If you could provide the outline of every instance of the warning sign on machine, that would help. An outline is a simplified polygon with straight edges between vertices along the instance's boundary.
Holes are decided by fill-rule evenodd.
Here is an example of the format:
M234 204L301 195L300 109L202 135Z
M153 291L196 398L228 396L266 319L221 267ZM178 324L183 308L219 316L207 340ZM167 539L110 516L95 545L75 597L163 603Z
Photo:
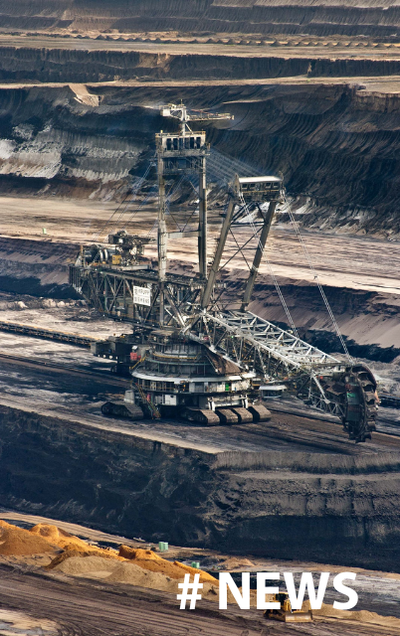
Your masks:
M151 304L151 290L147 287L143 287L133 286L133 300L135 304L150 306Z

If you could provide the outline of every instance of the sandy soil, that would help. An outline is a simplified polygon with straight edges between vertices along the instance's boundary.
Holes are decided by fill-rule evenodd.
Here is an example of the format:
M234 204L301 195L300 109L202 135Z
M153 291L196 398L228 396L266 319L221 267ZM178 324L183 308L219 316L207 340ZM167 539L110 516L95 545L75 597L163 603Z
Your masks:
M2 636L14 636L16 633L22 636L55 636L58 632L58 625L52 621L46 620L40 620L34 619L27 614L21 612L2 610L0 612L0 632Z
M229 620L229 635L247 636L287 634L287 628L277 623L264 623L262 612L254 609L243 613L232 602L226 611L219 611L215 602L201 600L192 614L180 613L175 595L119 582L118 577L105 577L103 571L96 572L88 559L87 576L74 570L72 557L70 566L43 571L40 558L25 556L0 558L0 568L2 579L1 593L0 630L6 636L17 633L29 635L76 634L119 634L118 622L125 613L125 626L137 636L159 636L159 622L164 621L163 634L192 634L205 633L216 636L227 632L220 631L223 621ZM343 636L358 635L396 634L399 594L398 575L355 568L357 579L353 585L359 596L357 615L352 613L348 621L342 613L339 623L328 606L324 606L323 613L314 615L314 623L307 625L307 633L311 636L324 636L336 634L338 628ZM218 571L240 572L245 571L255 572L292 571L296 574L305 571L317 572L330 571L333 576L342 569L336 566L302 562L274 561L256 558L238 558L212 551L171 546L166 556L169 561L180 560L188 565L193 558L200 561L202 567L218 576ZM0 518L24 527L38 523L53 523L66 532L75 532L84 539L102 543L119 545L122 537L96 532L87 528L40 517L1 510ZM304 625L290 625L290 634L304 634ZM93 622L94 615L102 617L101 631ZM328 591L325 601L331 604L336 596ZM112 560L106 562L108 569L114 571ZM380 615L371 614L378 606ZM141 631L146 623L147 631Z
M53 580L33 574L11 572L1 565L2 585L2 602L10 608L16 607L32 616L44 618L49 615L60 625L59 634L63 636L76 636L83 633L87 636L114 636L118 634L133 634L141 636L192 636L203 633L209 636L227 636L275 636L288 633L287 626L277 623L267 625L258 610L242 611L231 607L223 611L215 610L215 603L200 600L194 612L179 611L176 600L170 594L127 586L111 586L104 583L99 584L55 574ZM386 634L395 636L396 632L391 628L341 621L340 626L340 636L375 636ZM314 636L334 636L337 632L338 624L327 617L315 623L306 626L306 633L304 625L290 625L290 633Z
M125 227L128 231L156 236L156 215L155 206L142 209L133 216L130 212L117 222L115 203L94 201L1 197L0 208L2 217L1 236L58 242L87 243L103 241L109 232ZM359 236L328 234L308 231L304 233L306 246L323 285L388 292L396 294L400 293L398 274L400 267L400 251L396 243ZM297 280L314 281L314 273L310 269L302 248L293 231L276 225L272 229L268 244L269 250L267 254L276 275ZM192 263L196 239L170 240L170 257ZM211 237L208 257L212 256L220 222L219 210L210 211ZM230 263L230 267L243 267L242 259L237 258ZM259 273L270 274L269 264L263 262ZM156 256L156 246L150 246L146 253L152 257ZM175 222L169 219L170 230L176 230ZM43 236L43 227L47 233Z

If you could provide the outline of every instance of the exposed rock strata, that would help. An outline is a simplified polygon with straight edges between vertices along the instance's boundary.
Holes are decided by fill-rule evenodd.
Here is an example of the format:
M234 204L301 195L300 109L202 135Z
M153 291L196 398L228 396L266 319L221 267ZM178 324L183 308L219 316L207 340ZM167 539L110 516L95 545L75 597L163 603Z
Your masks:
M256 453L223 453L217 456L111 432L87 430L80 425L0 406L0 505L84 524L128 536L142 536L149 540L163 538L182 545L205 546L238 553L372 567L387 570L400 571L399 492L400 455L392 454L347 456L276 452Z
M317 3L312 0L183 0L136 0L132 3L125 0L60 0L56 3L46 0L20 0L14 3L2 0L0 4L0 29L55 30L85 31L89 30L108 31L112 29L123 32L160 31L175 31L195 33L216 33L267 34L278 33L320 35L372 35L376 37L388 37L397 33L400 25L400 8L397 3L389 0L322 0Z
M8 239L0 238L0 291L39 296L48 296L56 298L76 298L77 295L68 283L68 262L76 258L78 251L78 246L57 244L53 245L45 242Z
M1 46L0 73L0 81L23 83L39 82L76 83L138 79L146 80L162 80L237 79L258 79L299 76L322 77L385 76L400 75L400 63L395 54L389 59L357 56L353 54L346 57L327 56L322 53L320 57L313 51L307 56L308 51L302 49L302 54L292 58L284 50L275 56L265 56L254 54L241 56L229 54L229 49L222 54L212 53L172 53L167 50L160 52L108 49L91 50L84 48L33 47L17 46Z
M301 212L298 216L307 226L330 228L343 227L350 231L374 232L386 236L397 236L400 231L397 196L400 185L398 165L399 147L398 95L373 94L343 86L309 86L177 88L120 88L92 87L89 91L101 98L98 108L77 101L75 92L68 88L33 88L0 90L0 184L3 192L36 192L47 196L52 192L69 196L105 196L112 191L112 196L124 196L134 175L141 176L154 149L154 134L161 128L174 127L157 115L158 103L184 99L191 106L230 110L236 117L228 129L209 128L208 135L213 146L224 153L241 159L263 171L283 172L288 193L295 197L294 209Z
M325 286L325 291L351 354L356 357L390 363L400 355L398 344L400 340L400 301L398 295L386 293ZM79 250L79 245L5 238L0 238L0 291L33 296L57 298L77 298L77 293L68 283L68 264L74 262ZM305 282L279 278L280 287L301 337L328 353L342 353L342 349L316 285ZM286 315L270 277L260 274L256 283L253 300L248 309L266 319L288 328ZM243 291L243 272L236 271L226 277L227 295L234 301ZM130 326L126 325L125 329L129 332Z

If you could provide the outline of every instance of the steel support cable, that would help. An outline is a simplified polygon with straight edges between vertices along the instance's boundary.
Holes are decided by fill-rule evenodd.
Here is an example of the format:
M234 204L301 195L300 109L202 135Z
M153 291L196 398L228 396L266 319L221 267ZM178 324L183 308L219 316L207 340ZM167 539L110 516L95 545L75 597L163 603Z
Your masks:
M191 214L187 220L182 230L183 233L186 229L188 225L194 216L196 211L196 208Z
M282 291L271 264L266 254L266 250L262 249L262 245L259 237L258 240L258 246L262 251L263 257L268 266L269 272L271 276L277 293L285 313L286 317L295 336L300 339L295 323L285 299ZM248 207L242 194L242 201L249 214L250 218L250 222L252 225L254 230L257 230L253 219L250 215Z
M135 183L132 189L132 197L131 201L127 202L125 206L121 211L118 218L115 220L115 224L119 224L129 204L134 202L138 193L146 179L148 174L150 170L151 164L149 164L143 176L139 180L139 181ZM135 213L135 210L130 214ZM116 213L119 210L117 209Z
M166 197L166 203L168 199L168 197L172 196L173 193L176 187L178 187L180 182L176 183L174 183L171 187ZM152 233L157 226L158 224L158 219L156 218L153 224L153 225L146 236L146 239L149 238ZM150 192L147 198L141 205L138 209L143 205L144 205L147 200L150 196L151 192ZM152 188L153 189L158 186L157 185L156 183ZM172 215L168 207L168 214ZM175 219L174 220L178 228L179 229L180 229ZM182 181L182 176L181 179Z
M168 200L172 195L181 190L184 182L186 180L192 188L197 196L199 196L199 192L198 192L193 184L186 174L183 174L180 178L175 187L173 186L168 194L166 198L168 203L168 209L167 213L172 217L179 230L183 233L197 210L193 210L193 211L185 223L184 227L181 228L173 215L170 209Z
M231 228L230 227L229 232L235 241L237 248L238 248L236 253L232 256L230 260L231 260L240 252L249 270L250 271L251 271L251 267L248 262L246 257L244 251L245 246L254 238L254 234L245 245L241 247L238 242Z
M244 250L249 243L253 240L256 235L257 234L254 234L246 241L242 247L240 247L232 231L230 230L229 229L230 235L231 233L238 247L238 248L234 253L233 255L229 257L227 261L225 261L223 265L220 266L219 270L223 270L237 255L240 251L242 254L250 272L251 268L247 262L246 258L245 258L243 253L242 250Z
M132 218L127 220L125 224L128 227L129 223L133 222L133 218L148 202L153 195L153 191L156 187L156 185L153 185L145 198L134 210L130 212L130 214Z
M189 175L184 174L183 177L187 181L194 191L197 196L199 197L199 193L198 191L188 176ZM195 208L186 221L184 226L182 230L183 233L194 216L196 211L197 211L197 208Z
M354 364L354 361L349 352L329 302L324 290L319 280L318 272L315 268L313 261L301 232L298 224L294 217L293 212L288 205L288 213L295 232L301 244L305 256L308 262L310 270L312 273L328 313L344 352L350 364Z
M158 187L158 185L157 184L153 184L151 188L149 193L143 202L139 205L137 209L131 213L132 215L139 211L147 202L150 198L152 195L152 191ZM146 236L146 239L149 238L151 234L154 230L158 223L157 217L152 226ZM168 193L167 197L171 195L175 184L174 184Z
M177 228L180 232L182 231L178 222L172 213L170 209L170 205L168 200L166 200L165 210L166 212L166 216L170 216L173 220Z
M225 179L230 179L237 174L250 177L256 175L261 176L261 172L248 164L237 159L232 158L215 149L212 149L208 161L211 165L211 170L223 174Z
M174 183L171 187L168 193L167 193L165 201L166 205L166 214L170 216L173 220L175 224L179 231L182 231L179 225L179 224L172 213L170 209L170 200L173 194L179 192L182 188L183 183L184 179L184 175L182 175L177 183Z
M270 274L273 280L275 288L289 323L292 330L295 336L300 339L295 323L285 299L282 291L278 281L272 267L271 263L268 258L264 252L263 257L268 266Z
M134 197L136 197L138 191L139 191L147 177L148 174L153 164L150 161L143 176L132 186L132 190L126 194L124 198L114 211L109 218L96 234L93 237L94 239L100 235L107 227L111 222L115 214L117 214L120 209L123 205L128 197L131 195Z
M211 175L211 178L221 182L228 183L229 178L228 177L221 167L214 165L213 165L209 160L207 164L208 170L208 174Z
M185 177L185 175L181 175L178 181L174 181L169 189L167 194L166 195L166 199L169 199L175 192L180 190Z
M196 180L197 184L197 187L193 184L191 178L190 180L189 175L185 174L184 173L183 177L189 184L193 189L197 196L199 196L199 192L198 192L197 188L199 184L198 183L198 179Z
M152 195L152 191L157 187L155 183L151 188L149 192L143 201L139 204L135 210L130 213L133 216L135 214L148 202Z
M148 201L152 195L152 191L158 186L156 184L151 187L150 191L147 196L136 209L131 212L132 216L136 214ZM156 223L157 223L157 219L153 224L146 236L148 239L153 230Z
M103 232L108 226L111 222L113 217L124 203L130 194L130 192L128 192L125 196L122 201L119 205L116 210L114 210L110 217L108 219L98 231L97 233L93 233L92 236L93 240L97 239Z

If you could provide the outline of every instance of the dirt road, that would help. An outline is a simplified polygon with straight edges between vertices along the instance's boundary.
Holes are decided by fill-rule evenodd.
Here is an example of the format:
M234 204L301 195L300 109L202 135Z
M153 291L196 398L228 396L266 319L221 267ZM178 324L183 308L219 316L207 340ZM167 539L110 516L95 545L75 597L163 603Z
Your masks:
M115 39L99 40L92 38L79 39L75 37L64 38L60 37L46 37L43 33L35 36L23 35L11 35L3 33L0 37L0 46L12 46L18 48L39 48L72 50L105 51L135 51L159 54L182 55L188 54L221 56L254 57L280 57L301 58L305 57L339 59L397 60L399 56L399 46L397 42L385 44L378 48L374 42L368 43L361 42L355 38L323 38L315 37L309 38L289 37L285 36L263 40L263 45L252 44L242 45L231 41L228 46L229 37L225 40L203 41L198 41L180 39L155 42L155 35L153 41L142 41L115 36Z
M272 404L273 414L270 422L230 427L228 432L225 426L207 428L206 440L204 427L191 425L184 422L164 420L160 422L130 422L102 416L100 410L101 403L112 396L121 398L125 384L111 375L108 361L93 357L86 351L70 345L10 334L2 333L0 347L2 394L1 403L12 407L18 394L18 407L27 410L33 409L43 414L81 423L85 428L90 427L100 430L110 430L188 448L197 448L213 454L230 450L243 451L276 450L307 451L311 453L339 452L347 455L370 454L380 454L387 451L400 451L400 439L399 435L388 435L383 432L374 433L372 442L364 445L356 445L348 439L339 422L330 416L311 409L298 401ZM394 422L391 431L397 430Z
M196 612L180 611L177 600L173 596L149 590L132 589L125 586L99 586L76 581L63 576L64 581L53 580L37 573L27 574L11 570L5 566L0 566L1 579L0 590L0 599L2 607L23 611L37 618L49 617L59 625L59 634L63 636L129 636L185 636L203 634L210 636L242 636L246 629L246 636L254 636L262 634L262 624L258 615L248 611L249 617L235 615L235 611L219 612L213 604L203 602Z
M334 622L327 619L312 624L287 626L279 623L265 623L260 610L241 611L233 606L220 612L216 603L200 601L195 611L181 611L173 595L121 585L100 585L74 580L64 575L49 578L36 572L26 573L0 564L0 600L2 608L22 611L35 618L50 619L59 625L58 634L64 636L167 636L271 636L294 634L316 636L336 636L340 632L341 636L377 636L381 634L395 636L395 630L347 622Z
M116 204L107 202L71 200L1 197L0 202L2 220L1 235L50 242L85 243L105 241L108 233L122 227L134 233L150 234L156 236L156 206L146 206L135 212L140 202L133 206L123 215L115 215ZM304 239L312 261L318 273L320 282L326 285L400 294L398 275L400 267L400 251L397 243L384 240L353 235L304 231ZM276 225L272 229L268 244L268 258L276 275L292 279L313 282L315 273L310 270L308 262L294 231L283 226ZM170 257L192 263L197 239L170 240ZM218 210L210 212L210 236L209 257L211 259L221 220ZM243 259L239 257L230 262L229 267L244 268ZM145 252L152 257L156 257L156 246L152 243ZM260 268L260 273L269 275L271 269L265 261ZM171 230L176 230L176 225L170 220ZM235 248L232 242L231 251Z

